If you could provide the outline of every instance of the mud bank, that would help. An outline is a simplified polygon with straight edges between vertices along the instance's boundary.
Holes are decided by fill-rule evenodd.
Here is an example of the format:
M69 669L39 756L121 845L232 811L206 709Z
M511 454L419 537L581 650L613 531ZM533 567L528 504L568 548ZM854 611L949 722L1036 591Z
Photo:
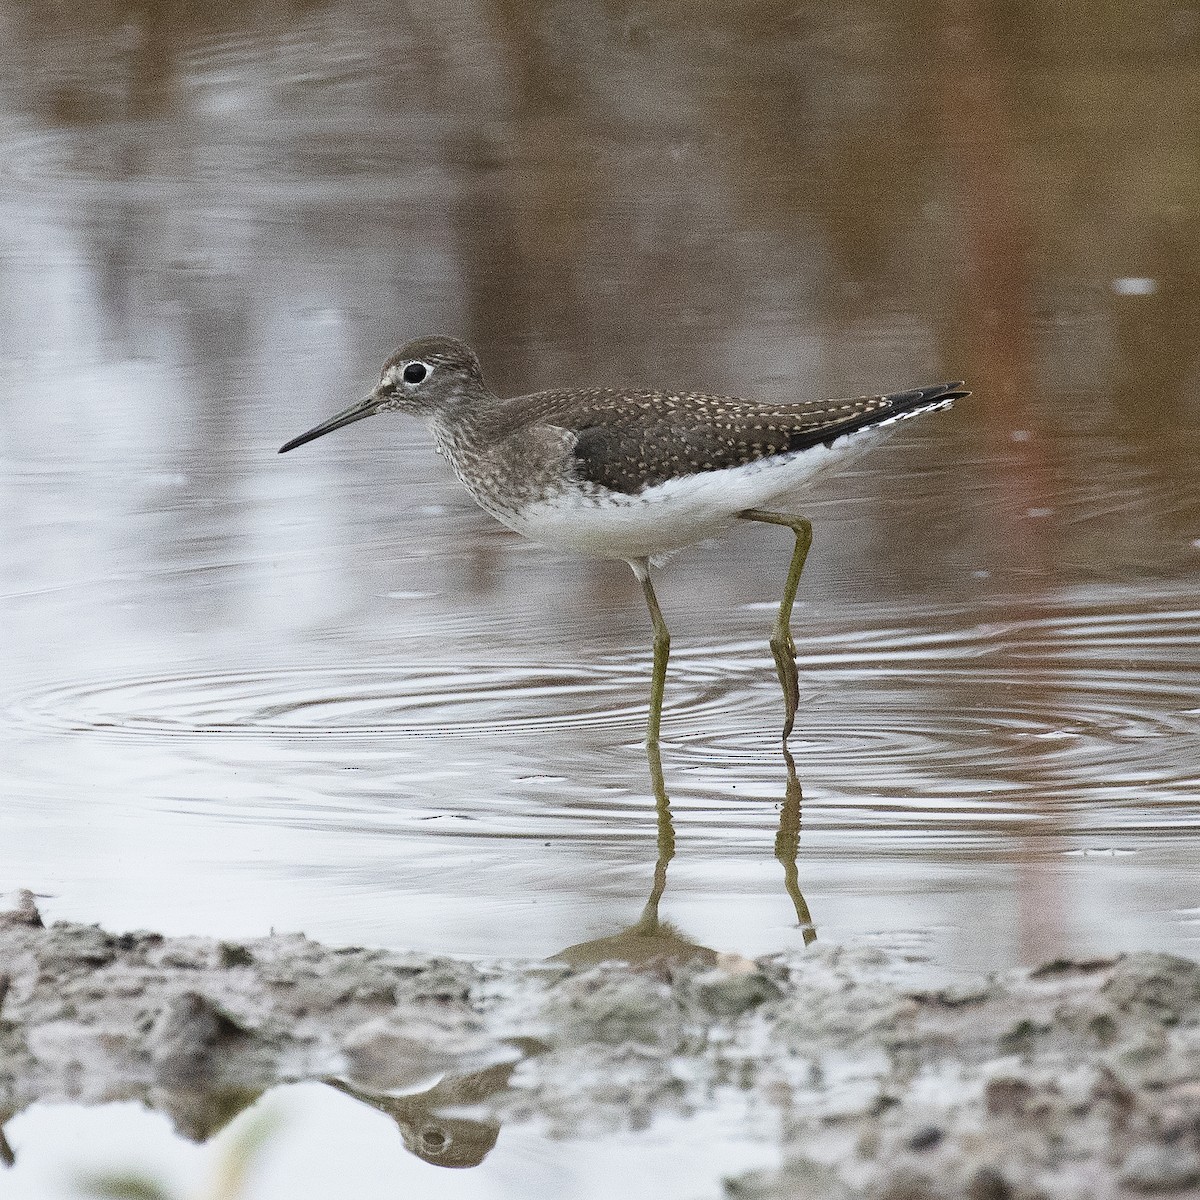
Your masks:
M140 1100L167 1113L190 1138L205 1139L269 1087L288 1081L322 1079L391 1115L412 1151L445 1165L470 1165L485 1158L504 1124L530 1122L563 1139L649 1126L661 1114L694 1114L736 1093L754 1116L757 1133L780 1140L781 1169L726 1180L729 1197L867 1197L879 1200L1117 1197L1159 1194L1200 1197L1200 965L1155 953L1045 966L930 990L913 982L908 966L874 950L815 945L801 958L752 962L692 946L666 926L567 950L557 961L476 964L415 954L325 947L294 934L233 943L62 923L45 928L27 893L0 915L0 1120L38 1101Z

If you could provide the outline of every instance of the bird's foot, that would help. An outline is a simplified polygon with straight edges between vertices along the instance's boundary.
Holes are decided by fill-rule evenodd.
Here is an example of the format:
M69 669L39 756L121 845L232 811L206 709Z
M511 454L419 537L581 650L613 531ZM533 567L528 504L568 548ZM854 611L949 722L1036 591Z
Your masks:
M785 743L792 732L799 702L799 688L795 646L789 630L776 630L770 641L777 672L785 702L785 721L782 736Z

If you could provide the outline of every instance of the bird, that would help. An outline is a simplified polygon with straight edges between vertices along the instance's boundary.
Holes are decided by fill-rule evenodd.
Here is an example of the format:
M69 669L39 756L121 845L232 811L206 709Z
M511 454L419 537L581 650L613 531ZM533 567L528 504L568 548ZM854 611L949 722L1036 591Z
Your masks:
M659 745L670 636L650 575L670 553L724 532L737 520L770 523L793 531L793 551L770 644L785 704L784 742L792 735L799 704L799 683L790 616L813 534L809 519L769 507L891 424L946 407L970 394L959 381L849 399L783 402L635 387L562 388L502 399L487 386L477 354L461 340L439 335L412 339L389 356L371 393L281 446L281 454L377 413L403 413L426 419L438 449L477 504L507 527L535 541L582 555L626 560L642 589L653 629L653 664L646 744Z

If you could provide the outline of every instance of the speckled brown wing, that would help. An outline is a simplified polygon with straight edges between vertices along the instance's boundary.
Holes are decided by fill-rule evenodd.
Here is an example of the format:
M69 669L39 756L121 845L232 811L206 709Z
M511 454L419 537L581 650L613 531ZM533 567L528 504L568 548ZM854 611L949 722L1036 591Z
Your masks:
M935 408L947 407L953 400L969 394L960 383L946 383L892 394L790 405L764 403L729 397L599 389L573 392L549 392L522 398L526 418L566 428L574 435L574 466L580 479L626 495L683 476L728 468L834 441L841 436Z

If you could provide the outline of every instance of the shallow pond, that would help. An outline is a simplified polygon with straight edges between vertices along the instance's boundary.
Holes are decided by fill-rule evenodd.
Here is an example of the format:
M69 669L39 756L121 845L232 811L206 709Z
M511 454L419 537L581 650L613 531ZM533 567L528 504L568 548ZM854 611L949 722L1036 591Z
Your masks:
M801 950L809 939L869 939L953 972L1136 947L1195 953L1200 942L1200 599L1198 165L1190 140L1196 14L1089 16L1001 16L954 5L927 21L879 6L671 10L478 7L399 13L348 2L252 16L176 5L10 14L0 55L0 401L3 417L0 739L0 881L34 889L47 916L226 937L295 928L321 939L473 955L545 956L630 926L667 870L659 911L698 943L750 955ZM965 376L976 394L950 412L912 422L795 501L817 530L796 613L802 692L791 777L778 738L783 712L766 641L788 559L784 531L747 527L672 559L657 584L672 634L658 797L642 741L650 665L648 618L625 565L570 559L511 536L469 503L417 424L379 418L279 459L276 447L364 392L395 343L428 331L465 336L500 392L624 380L773 397L843 395Z

